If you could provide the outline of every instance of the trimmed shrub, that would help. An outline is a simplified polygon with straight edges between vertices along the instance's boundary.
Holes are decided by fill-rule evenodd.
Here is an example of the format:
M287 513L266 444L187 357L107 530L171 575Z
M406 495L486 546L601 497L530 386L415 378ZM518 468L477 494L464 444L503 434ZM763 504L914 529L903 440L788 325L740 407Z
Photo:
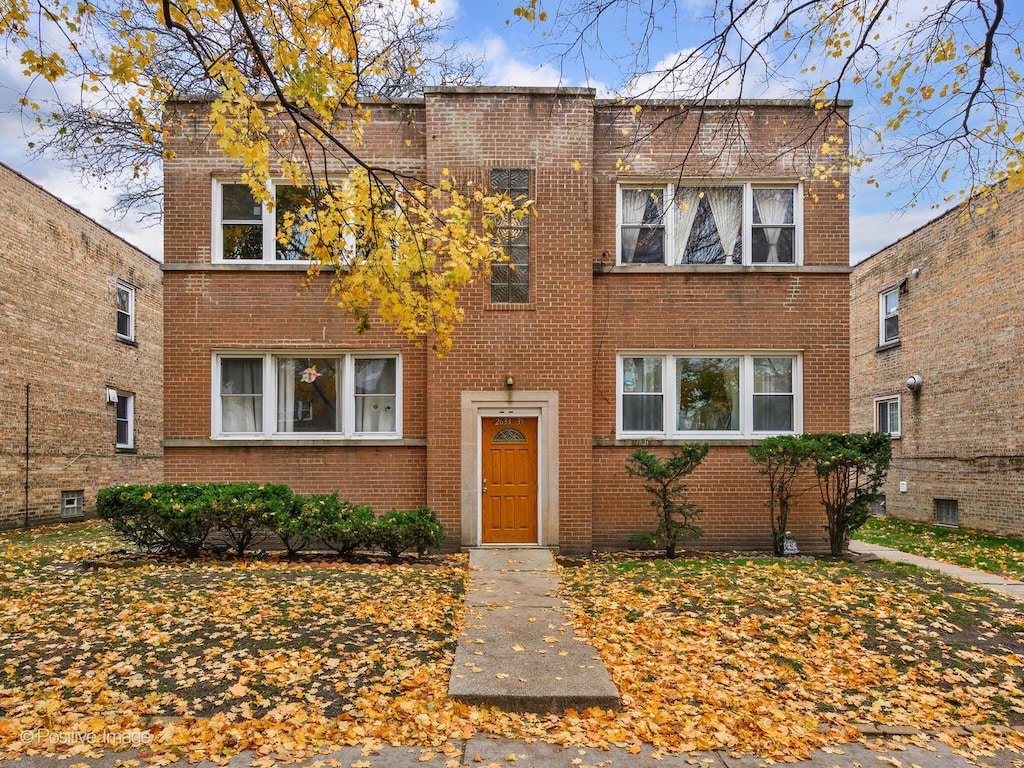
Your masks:
M97 493L96 510L99 517L109 522L118 535L146 550L162 549L192 557L197 557L212 527L212 521L204 498L207 490L207 484L160 483L153 485L136 485L114 486L102 489Z
M769 500L764 504L768 508L771 525L773 552L776 557L783 556L789 514L794 497L803 492L794 490L793 484L805 462L812 452L812 445L805 437L793 435L780 435L766 438L747 450L758 466L757 471L766 477L769 487Z
M316 506L315 517L311 522L317 532L317 536L324 545L343 556L349 556L358 548L371 545L375 516L371 507L363 505L354 505L347 501L338 501L337 495L319 497L323 500Z
M670 456L663 459L643 449L637 449L628 457L626 469L629 475L642 477L646 482L643 487L652 495L651 506L658 512L658 524L653 534L654 539L664 548L666 557L674 559L679 543L700 536L703 530L692 522L703 511L686 498L687 488L682 479L691 473L707 454L709 446L705 444L687 444L674 448Z
M418 557L422 557L428 549L441 547L446 539L446 533L434 510L426 506L422 506L414 510L391 510L380 517L373 528L372 543L396 559L405 551L411 549L416 551Z
M291 514L294 507L294 495L288 486L279 484L233 483L220 484L208 484L202 500L207 506L213 529L221 531L227 536L236 555L242 558L256 535L274 530L275 522L283 514Z
M271 523L272 529L282 542L289 558L294 558L297 554L319 538L319 530L325 517L324 507L336 508L338 504L337 494L305 495L295 494L290 507L283 507L279 509Z

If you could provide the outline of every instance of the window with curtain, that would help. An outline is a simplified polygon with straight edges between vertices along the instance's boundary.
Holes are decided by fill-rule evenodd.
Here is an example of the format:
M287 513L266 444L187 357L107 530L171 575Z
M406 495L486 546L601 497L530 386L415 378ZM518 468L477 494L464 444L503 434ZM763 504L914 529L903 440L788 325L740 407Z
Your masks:
M401 431L401 368L398 354L374 355L346 353L320 353L239 355L228 353L214 356L219 384L213 410L213 434L220 437L259 437L263 439L301 437L308 439L326 438L375 437L398 438Z
M496 224L494 235L501 245L509 260L491 264L490 289L490 299L492 303L526 304L530 301L529 217L518 219L511 215ZM529 169L517 168L499 168L490 170L490 187L493 192L505 192L520 207L530 198Z
M752 218L751 251L752 263L775 264L786 263L791 264L795 262L795 213L794 192L793 188L754 188L752 192Z
M310 187L280 184L274 186L275 200L274 212L275 224L275 259L281 261L309 260L306 250L309 239L309 233L304 231L303 224L311 220L313 215L311 207L314 202L314 193ZM277 233L284 232L286 219L291 220L283 243Z
M661 431L664 427L663 360L659 357L622 357L621 425L624 432L644 432Z
M753 357L753 428L755 432L793 432L794 418L794 390L793 359L786 357Z
M395 358L356 358L354 366L355 424L355 431L359 433L376 432L390 433L396 431L397 362Z
M731 184L705 184L623 185L619 187L619 264L715 265L798 264L800 236L799 186L795 184L770 186L743 182Z
M627 264L665 263L665 221L664 208L665 190L661 188L623 188L621 192L621 263Z
M322 357L310 358L280 358L274 358L277 375L277 431L283 433L332 433L341 431L341 391L339 373L342 367L342 359Z
M875 404L876 415L875 424L875 431L888 434L893 437L899 437L901 433L900 422L900 397L896 396L876 399Z
M227 433L258 433L263 431L263 358L223 358L220 362L220 380L221 420L220 431Z
M639 435L678 439L753 438L771 434L795 433L801 431L801 357L794 353L753 354L745 353L712 354L695 352L667 352L656 354L619 353L620 385L618 403L620 436L626 438Z

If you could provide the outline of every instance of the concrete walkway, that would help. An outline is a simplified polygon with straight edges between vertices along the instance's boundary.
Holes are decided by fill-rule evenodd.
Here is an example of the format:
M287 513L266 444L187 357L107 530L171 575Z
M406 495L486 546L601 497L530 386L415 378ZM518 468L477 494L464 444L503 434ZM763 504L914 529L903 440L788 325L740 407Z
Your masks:
M1024 582L1005 578L995 575L903 552L899 550L871 543L854 540L849 545L850 552L859 555L874 555L880 558L896 562L906 563L937 571L969 583L975 584L1024 601Z
M706 768L769 768L780 763L752 756L732 756L722 751L669 755L658 752L646 744L636 755L623 748L612 747L607 750L583 747L566 747L542 742L475 736L467 740L451 743L448 749L384 746L373 748L351 747L301 760L276 763L281 768L349 768L354 765L364 768L409 768L416 765L425 768L493 768L497 766L528 768ZM982 765L991 768L1020 768L1020 754L1006 751L970 760L953 753L945 744L934 741L927 746L899 745L884 740L871 748L862 743L843 744L812 752L810 758L794 764L798 768L966 768ZM52 768L72 765L93 768L119 768L121 760L141 759L136 751L108 753L96 758L81 755L57 760L52 756L29 756L0 762L4 768ZM229 768L267 768L268 758L244 752L223 763L204 761L190 764L184 758L170 764L178 768L214 768L225 765ZM139 764L144 767L149 763L142 758Z
M470 573L466 598L467 622L458 640L449 686L449 696L467 703L496 706L508 711L555 713L571 708L582 710L590 707L619 708L619 693L594 648L574 636L573 626L563 617L564 603L557 593L562 585L551 550L532 548L473 549L470 553Z

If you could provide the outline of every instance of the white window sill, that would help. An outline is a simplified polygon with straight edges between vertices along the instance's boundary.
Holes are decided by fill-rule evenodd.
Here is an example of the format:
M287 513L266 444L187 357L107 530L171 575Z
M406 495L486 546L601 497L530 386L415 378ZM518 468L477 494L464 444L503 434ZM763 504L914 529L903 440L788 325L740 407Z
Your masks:
M426 446L426 438L410 438L381 436L324 438L306 437L289 438L279 437L268 438L262 437L234 437L213 436L203 439L175 438L166 438L161 442L164 448L224 447L339 447L360 446L365 447Z

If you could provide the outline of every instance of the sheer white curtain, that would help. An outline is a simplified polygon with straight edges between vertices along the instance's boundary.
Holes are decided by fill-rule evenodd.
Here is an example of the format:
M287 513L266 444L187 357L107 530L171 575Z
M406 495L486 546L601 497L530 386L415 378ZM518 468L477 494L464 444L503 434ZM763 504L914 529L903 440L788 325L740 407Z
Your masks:
M298 361L291 359L279 359L277 369L277 432L295 432L295 385L296 377L295 373Z
M700 201L699 189L691 187L679 187L676 192L673 209L674 243L673 263L678 264L686 263L685 256L686 250L693 224L696 218Z
M735 245L742 223L742 192L740 188L732 187L711 187L706 192L725 256L725 264L732 264Z
M634 256L639 236L639 225L643 223L643 219L647 203L652 193L650 189L621 189L622 203L622 225L621 229L622 249L621 259L622 263L632 263Z
M756 210L762 224L787 224L787 214L792 196L792 192L788 190L772 189L754 189L753 194L753 199ZM769 248L767 263L778 263L778 243L782 231L781 227L762 226Z
M227 358L221 360L221 431L235 433L251 433L262 432L262 359L233 359Z
M396 360L392 358L380 358L378 359L356 359L355 364L355 382L356 432L396 432Z

